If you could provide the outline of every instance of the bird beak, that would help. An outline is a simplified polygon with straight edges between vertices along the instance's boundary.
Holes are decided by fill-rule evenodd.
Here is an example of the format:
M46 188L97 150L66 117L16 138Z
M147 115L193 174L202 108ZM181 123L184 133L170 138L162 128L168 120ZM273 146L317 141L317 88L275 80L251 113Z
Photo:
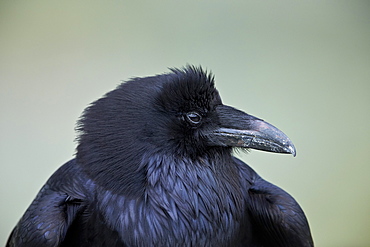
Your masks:
M222 146L237 147L250 148L265 151L280 153L287 153L296 156L296 150L292 142L282 131L270 124L262 120L231 107L222 105L216 107L216 111L219 119L219 127L207 134L208 143L213 146Z

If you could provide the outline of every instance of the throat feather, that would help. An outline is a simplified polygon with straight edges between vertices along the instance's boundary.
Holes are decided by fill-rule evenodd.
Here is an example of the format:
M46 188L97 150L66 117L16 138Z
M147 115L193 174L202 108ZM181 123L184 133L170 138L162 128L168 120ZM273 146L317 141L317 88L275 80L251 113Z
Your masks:
M190 225L186 226L194 231L198 231L215 230L215 228L222 228L224 232L230 227L241 221L244 204L243 197L238 180L236 167L230 166L228 171L224 169L218 169L221 164L216 164L207 159L192 160L171 158L164 156L152 156L148 165L147 176L148 186L146 189L146 197L149 203L156 212L156 214L170 219L177 222L180 218ZM198 224L199 218L203 218L201 222L207 222L207 224ZM208 229L199 229L203 227Z

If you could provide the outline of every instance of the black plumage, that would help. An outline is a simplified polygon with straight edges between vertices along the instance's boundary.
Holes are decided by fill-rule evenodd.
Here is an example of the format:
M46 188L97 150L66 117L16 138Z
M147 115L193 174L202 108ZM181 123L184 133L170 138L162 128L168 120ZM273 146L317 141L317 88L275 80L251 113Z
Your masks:
M46 183L18 223L9 237L7 246L286 246L314 246L305 215L295 200L286 192L264 180L246 164L231 155L233 148L251 148L274 152L295 154L295 149L289 138L276 128L262 120L223 104L214 84L213 76L199 68L188 66L182 69L172 69L170 73L144 78L135 78L121 85L90 105L84 112L78 123L78 143L76 157L59 168Z

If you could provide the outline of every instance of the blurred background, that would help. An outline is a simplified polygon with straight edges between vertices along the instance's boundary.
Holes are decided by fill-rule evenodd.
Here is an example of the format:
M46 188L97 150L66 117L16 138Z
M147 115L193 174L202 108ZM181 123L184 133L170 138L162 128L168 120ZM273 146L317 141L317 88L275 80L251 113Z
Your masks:
M4 244L10 232L47 179L58 167L73 157L75 150L75 122L88 104L131 77L144 76L167 72L169 67L180 67L187 64L201 65L215 74L217 86L225 103L264 119L284 131L293 141L297 149L297 157L254 151L237 154L263 177L292 194L303 208L308 218L316 246L370 246L370 157L370 1L149 1L18 1L2 0L0 4L0 194L1 201L0 224L0 245Z

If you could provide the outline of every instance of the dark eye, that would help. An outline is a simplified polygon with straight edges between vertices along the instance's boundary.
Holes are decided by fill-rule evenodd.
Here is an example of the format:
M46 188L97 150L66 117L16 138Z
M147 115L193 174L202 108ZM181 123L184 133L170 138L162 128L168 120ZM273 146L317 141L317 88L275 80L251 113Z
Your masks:
M202 119L201 115L199 113L195 112L190 112L186 114L187 121L192 124L195 125L200 123Z

